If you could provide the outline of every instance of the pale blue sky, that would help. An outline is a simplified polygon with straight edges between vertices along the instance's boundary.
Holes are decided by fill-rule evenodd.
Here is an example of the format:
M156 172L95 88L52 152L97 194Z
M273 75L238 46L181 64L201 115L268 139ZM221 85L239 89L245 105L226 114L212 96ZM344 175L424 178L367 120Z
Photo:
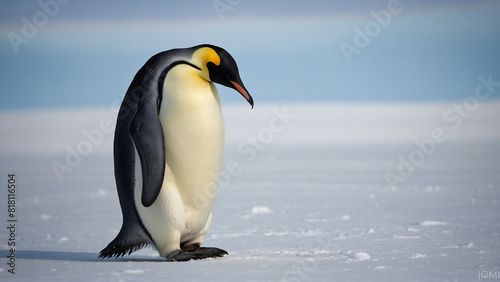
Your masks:
M478 81L476 77L492 74L494 80L500 81L500 1L402 1L364 1L251 1L247 0L187 1L96 1L92 2L71 0L66 4L52 5L57 0L41 0L48 5L43 7L36 1L9 1L0 3L0 84L2 88L0 99L0 109L82 107L106 107L121 99L134 75L149 57L160 51L206 43L218 45L229 51L237 61L243 81L258 104L268 102L385 102L456 101L473 94ZM245 103L232 90L219 88L224 103ZM378 23L372 12L387 10L390 5L396 7L387 23ZM28 24L35 24L36 31L29 29ZM14 36L23 40L13 44ZM347 56L346 50L356 51ZM366 34L368 41L361 40ZM498 97L499 90L492 97Z

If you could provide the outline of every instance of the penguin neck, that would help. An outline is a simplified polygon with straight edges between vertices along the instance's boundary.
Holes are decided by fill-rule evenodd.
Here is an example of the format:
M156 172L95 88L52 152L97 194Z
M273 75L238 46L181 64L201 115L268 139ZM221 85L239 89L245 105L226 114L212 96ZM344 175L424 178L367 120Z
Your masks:
M173 68L168 72L163 85L163 99L167 99L165 102L171 103L177 107L193 107L192 110L195 111L198 106L204 107L209 106L206 104L216 103L219 110L221 108L219 95L215 86L212 82L207 81L201 77L198 70L187 64L179 64Z

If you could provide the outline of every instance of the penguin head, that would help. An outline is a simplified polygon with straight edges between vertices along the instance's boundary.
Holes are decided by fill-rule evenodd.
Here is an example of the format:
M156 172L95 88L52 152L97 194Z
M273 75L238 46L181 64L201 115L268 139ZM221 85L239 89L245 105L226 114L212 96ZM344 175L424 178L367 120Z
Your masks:
M246 89L240 77L237 65L232 56L225 50L219 47L211 45L200 45L192 57L201 61L201 67L200 75L204 80L220 84L234 89L242 95L250 104L253 109L253 99Z

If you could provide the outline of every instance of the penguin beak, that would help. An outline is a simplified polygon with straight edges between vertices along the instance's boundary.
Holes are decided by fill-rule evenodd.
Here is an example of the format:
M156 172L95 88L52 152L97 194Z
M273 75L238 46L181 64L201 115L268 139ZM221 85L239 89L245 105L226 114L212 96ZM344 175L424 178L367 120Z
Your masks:
M250 95L246 90L242 83L241 85L233 81L229 80L233 85L235 90L237 90L249 103L252 107L253 110L254 102L253 104L253 99Z

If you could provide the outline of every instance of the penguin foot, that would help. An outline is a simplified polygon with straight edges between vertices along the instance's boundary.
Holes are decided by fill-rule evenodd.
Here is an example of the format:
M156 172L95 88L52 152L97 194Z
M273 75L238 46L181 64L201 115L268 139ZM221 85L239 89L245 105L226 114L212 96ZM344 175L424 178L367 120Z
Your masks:
M198 243L186 246L182 246L185 247L181 250L174 251L166 256L167 260L172 261L184 261L204 259L209 258L213 258L222 257L229 254L226 251L218 248L208 247L200 247ZM184 251L188 249L194 248L194 245L197 245L198 248L193 251Z
M181 245L180 246L182 251L189 252L194 252L200 249L201 247L199 243L195 243L187 245L185 244L187 243L181 243Z

